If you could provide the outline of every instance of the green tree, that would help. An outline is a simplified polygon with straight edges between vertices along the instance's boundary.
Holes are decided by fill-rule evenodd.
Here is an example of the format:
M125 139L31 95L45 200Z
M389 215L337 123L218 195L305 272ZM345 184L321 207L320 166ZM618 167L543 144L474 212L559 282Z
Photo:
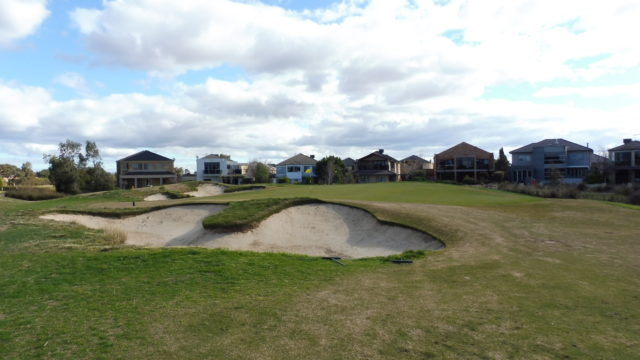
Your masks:
M258 183L266 183L269 181L270 175L268 166L263 163L259 162L258 161L255 165L254 173L255 181Z
M2 191L4 187L4 181L2 176L0 176L0 191Z
M504 152L503 148L500 148L499 152L499 156L495 163L495 171L502 171L506 177L507 176L508 176L510 168L510 163L507 157Z
M75 194L81 191L100 191L113 189L115 185L115 177L107 172L103 169L99 150L95 142L87 140L82 154L82 144L67 139L66 142L59 144L58 155L45 155L45 159L49 162L49 179L58 192Z
M345 166L343 162L339 157L333 156L327 156L322 159L316 163L316 172L321 183L329 184L338 183L344 183L346 178L347 171Z

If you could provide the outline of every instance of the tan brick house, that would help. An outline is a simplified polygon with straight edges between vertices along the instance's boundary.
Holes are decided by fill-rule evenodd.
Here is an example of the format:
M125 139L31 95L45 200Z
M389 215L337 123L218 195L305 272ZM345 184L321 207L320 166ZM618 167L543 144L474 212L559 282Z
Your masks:
M117 168L118 186L123 189L135 187L154 186L177 183L177 176L174 170L174 160L165 157L147 150L145 150L124 158L117 161Z
M433 156L434 157L435 175L437 180L449 180L458 182L462 182L465 177L470 177L477 181L490 179L490 175L494 170L494 158L493 154L470 144L463 142Z

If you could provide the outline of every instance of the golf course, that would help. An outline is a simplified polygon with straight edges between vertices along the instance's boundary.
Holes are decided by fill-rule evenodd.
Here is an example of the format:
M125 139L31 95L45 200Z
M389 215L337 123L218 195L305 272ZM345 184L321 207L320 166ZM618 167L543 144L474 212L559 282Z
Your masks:
M479 187L417 182L349 185L265 185L265 189L151 201L142 200L161 192L156 188L101 192L41 201L25 201L0 196L0 359L537 359L640 359L640 206L590 200L546 199ZM203 212L204 231L222 230L261 236L296 217L285 218L271 227L261 225L300 206L338 208L341 214L362 213L373 218L376 226L396 226L404 231L377 241L392 247L411 231L426 235L442 246L384 256L347 256L338 262L296 252L231 250L213 247L132 245L115 229L83 227L82 222L53 221L50 214L83 215L125 220L175 208L216 205L215 211ZM331 228L304 225L298 234L302 242L315 232L330 233ZM364 230L359 216L350 229ZM410 259L412 263L393 263L392 259ZM311 214L326 214L325 208Z

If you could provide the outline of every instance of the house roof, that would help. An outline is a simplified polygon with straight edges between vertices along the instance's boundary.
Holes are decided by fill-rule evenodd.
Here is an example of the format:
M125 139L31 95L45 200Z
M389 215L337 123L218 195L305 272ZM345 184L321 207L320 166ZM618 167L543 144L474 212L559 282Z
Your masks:
M399 161L390 156L383 153L378 152L380 151L376 151L359 159L357 160L360 161L366 159L370 157L380 157L390 161L397 162Z
M356 162L355 160L349 157L346 158L342 160L345 166L354 166Z
M563 146L567 147L567 151L586 151L593 150L589 148L560 138L558 139L546 139L536 143L532 143L517 149L510 151L510 153L527 153L532 152L534 148L538 147L549 146Z
M318 161L310 157L300 153L296 155L277 164L276 166L297 165L315 165Z
M622 145L621 145L608 150L611 151L630 150L639 150L640 148L640 141L634 140Z
M591 162L594 163L600 163L609 162L609 159L605 157L595 154L591 154Z
M470 155L472 154L477 156L480 155L493 159L493 154L477 147L472 145L465 142L462 142L442 152L435 155L436 157L443 158L459 156Z
M168 176L177 175L173 172L167 171L130 171L132 172L127 172L122 175L128 176L132 176L157 175L170 175Z
M407 161L415 161L423 163L427 163L431 162L420 157L415 155L410 155L412 156L407 157L402 160L402 162Z
M230 157L230 155L222 154L210 154L208 155L203 157L203 159L224 159L232 161Z
M173 161L173 160L158 154L152 152L147 150L144 150L137 153L121 159L117 161Z

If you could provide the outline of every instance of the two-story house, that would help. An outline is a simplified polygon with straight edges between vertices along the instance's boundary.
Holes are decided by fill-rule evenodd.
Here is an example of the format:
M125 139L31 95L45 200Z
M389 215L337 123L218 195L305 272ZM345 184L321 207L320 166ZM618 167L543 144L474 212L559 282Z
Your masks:
M126 188L163 185L177 182L177 176L174 170L174 160L165 157L147 150L145 150L116 161L117 169L118 186L121 188Z
M197 159L197 181L208 181L224 183L236 183L237 178L242 177L240 164L230 158L230 155L220 154L211 154Z
M379 150L357 160L356 163L355 170L353 173L356 180L359 183L388 182L400 180L401 166L399 161L388 155L384 154L384 149L379 149Z
M462 182L466 176L472 178L476 181L489 180L491 174L494 170L494 158L493 154L470 144L463 142L440 153L434 155L435 175L437 180L449 180L457 182Z
M512 151L511 174L512 181L523 183L547 183L553 181L560 181L566 183L581 183L590 172L593 155L593 150L587 147L562 139L546 139L539 142L527 145Z
M288 159L281 162L276 165L276 178L288 178L293 183L310 182L314 182L316 177L316 164L317 162L314 155L307 156L300 153Z
M401 165L401 176L403 180L407 180L414 176L427 177L427 170L433 169L433 165L431 161L422 158L416 155L412 155L405 158L400 161Z
M640 141L629 139L623 139L623 144L619 146L609 149L609 157L613 164L613 174L615 183L640 183Z

